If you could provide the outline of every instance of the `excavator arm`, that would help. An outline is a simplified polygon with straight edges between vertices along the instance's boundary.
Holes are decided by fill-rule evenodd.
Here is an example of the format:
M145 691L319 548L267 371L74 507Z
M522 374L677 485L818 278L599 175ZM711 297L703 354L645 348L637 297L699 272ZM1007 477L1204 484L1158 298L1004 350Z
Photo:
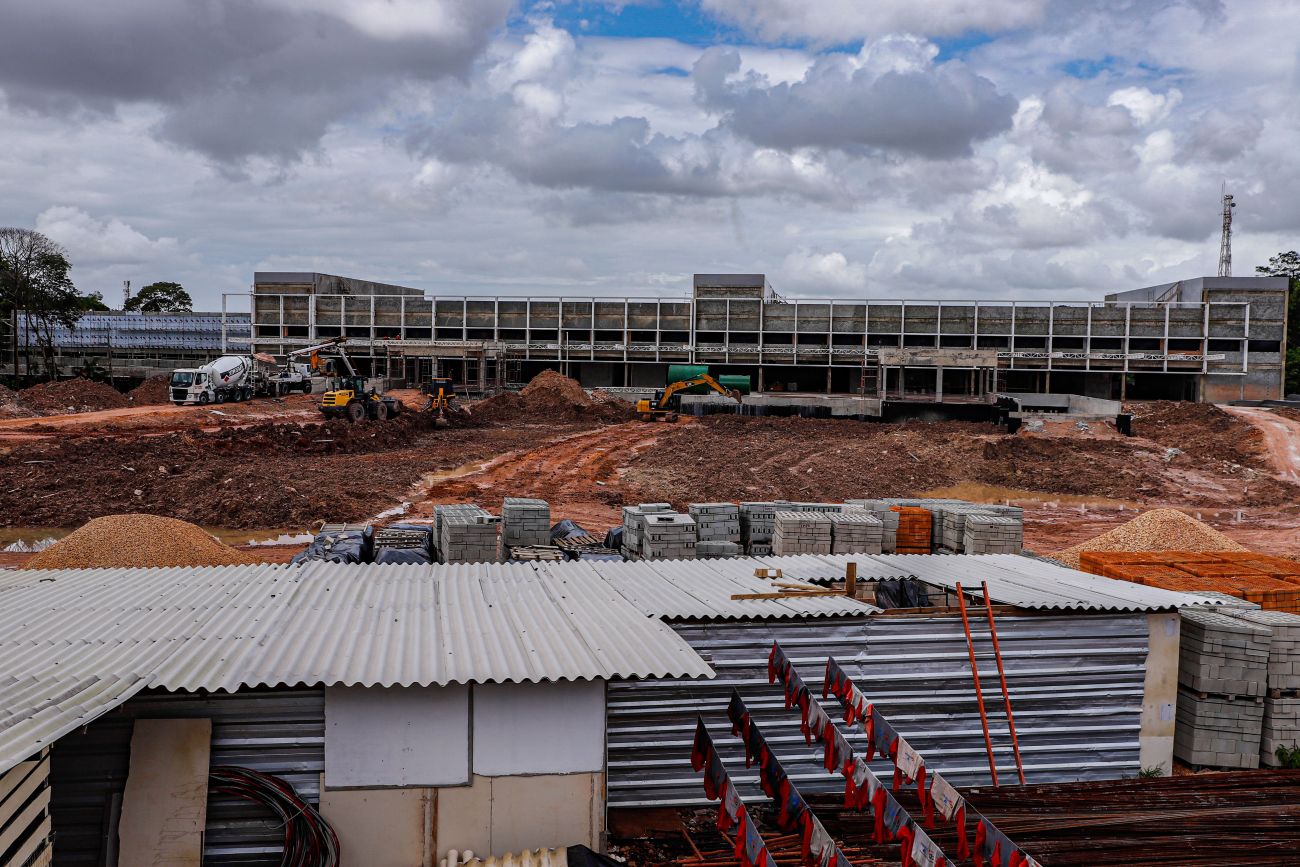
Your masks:
M658 418L675 421L674 397L687 390L702 385L719 394L738 400L739 394L724 387L711 375L705 373L694 377L669 384L651 400L642 400L637 402L637 411L647 420Z

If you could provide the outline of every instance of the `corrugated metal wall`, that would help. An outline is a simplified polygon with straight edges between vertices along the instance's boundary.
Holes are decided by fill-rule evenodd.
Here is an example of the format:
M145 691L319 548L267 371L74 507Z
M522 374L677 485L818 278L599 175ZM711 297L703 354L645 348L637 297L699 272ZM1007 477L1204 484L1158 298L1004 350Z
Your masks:
M796 784L806 793L843 791L843 780L822 770L818 746L805 746L797 711L785 711L780 684L768 685L765 660L773 638L779 641L810 688L820 695L826 657L833 655L927 762L959 785L988 784L988 765L960 617L877 617L752 623L678 624L673 627L717 670L717 680L612 682L608 689L609 801L611 807L704 803L699 776L691 772L689 757L696 713L703 714L744 796L761 799L755 773L745 771L740 741L730 736L724 708L733 688L738 689ZM1002 618L997 623L1027 781L1035 783L1119 777L1139 771L1139 735L1148 635L1145 615ZM982 617L972 623L1001 781L1015 780L1015 768L989 636ZM845 732L856 749L865 748L865 737L860 726ZM833 696L824 705L835 719L843 716ZM885 762L874 766L879 775L893 770Z
M120 708L57 741L52 752L53 816L56 865L91 867L105 864L109 835L126 781L134 719L207 717L213 719L212 765L237 765L280 776L292 784L305 800L318 805L320 776L324 766L324 701L322 689L294 690L261 690L201 697L190 694L145 694L132 699ZM283 830L255 804L210 793L205 837L204 864L278 865Z
M15 766L0 776L0 864L9 867L39 867L50 863L51 851L50 841L51 827L49 808L51 793L49 783L50 761L48 751L44 749L39 756Z

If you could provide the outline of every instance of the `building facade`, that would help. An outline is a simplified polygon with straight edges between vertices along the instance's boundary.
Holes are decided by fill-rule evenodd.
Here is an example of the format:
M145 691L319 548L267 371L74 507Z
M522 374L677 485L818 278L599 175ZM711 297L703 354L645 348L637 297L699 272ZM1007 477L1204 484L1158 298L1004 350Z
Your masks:
M757 390L867 394L891 400L981 400L996 392L1057 392L1109 398L1160 398L1215 401L1282 397L1287 282L1284 277L1202 278L1110 295L1096 302L827 299L785 299L775 293L763 274L696 274L692 298L594 297L433 296L416 289L316 273L257 272L250 303L252 350L278 354L335 337L347 337L350 355L371 371L411 383L440 372L471 388L526 381L542 369L555 368L591 387L662 387L670 364L708 365L713 373L749 374ZM243 308L242 296L226 296L222 306L231 312Z

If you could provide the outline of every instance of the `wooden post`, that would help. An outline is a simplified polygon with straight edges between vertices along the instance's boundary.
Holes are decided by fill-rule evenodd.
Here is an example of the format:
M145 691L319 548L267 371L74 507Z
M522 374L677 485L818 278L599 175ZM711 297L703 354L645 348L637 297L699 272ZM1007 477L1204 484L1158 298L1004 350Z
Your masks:
M857 568L856 562L849 562L846 569L845 588L845 595L850 598L856 598Z

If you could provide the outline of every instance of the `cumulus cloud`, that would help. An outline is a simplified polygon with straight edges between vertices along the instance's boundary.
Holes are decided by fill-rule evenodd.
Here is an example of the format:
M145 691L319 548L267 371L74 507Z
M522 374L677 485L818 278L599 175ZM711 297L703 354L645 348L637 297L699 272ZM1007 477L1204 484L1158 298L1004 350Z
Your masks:
M397 81L435 79L464 73L505 19L510 0L197 0L181 3L126 0L90 4L75 0L43 0L39 3L6 3L0 35L0 88L12 104L46 112L112 111L125 104L150 103L164 109L157 133L170 141L227 164L256 156L289 162L316 146L331 124L350 114L377 105Z
M694 75L699 101L705 108L722 116L726 127L756 144L787 150L808 147L855 151L875 150L937 158L969 155L974 143L1009 129L1018 100L997 90L992 82L957 63L935 64L936 47L913 38L899 38L867 46L856 56L836 53L819 58L800 81L773 83L754 73L736 78L742 62L734 49L712 48L695 64Z
M66 247L73 264L140 263L175 253L178 248L177 239L169 237L149 238L118 217L96 218L80 208L69 206L55 206L46 209L37 216L35 223L36 230Z
M863 293L867 283L867 270L865 264L853 262L841 251L817 251L806 248L799 248L786 255L781 267L781 285L783 289L822 295L834 294Z

